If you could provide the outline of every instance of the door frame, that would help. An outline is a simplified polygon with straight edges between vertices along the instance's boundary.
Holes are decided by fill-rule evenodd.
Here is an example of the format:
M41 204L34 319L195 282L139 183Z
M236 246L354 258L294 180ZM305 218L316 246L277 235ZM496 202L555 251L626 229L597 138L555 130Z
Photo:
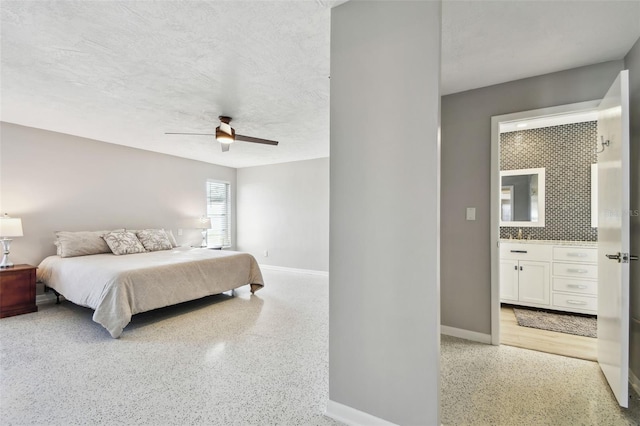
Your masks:
M500 345L500 297L499 272L500 210L500 182L499 157L500 151L499 134L500 124L515 121L575 113L596 111L601 100L592 100L583 102L500 115L491 117L491 197L490 210L491 224L490 228L491 254L491 345Z

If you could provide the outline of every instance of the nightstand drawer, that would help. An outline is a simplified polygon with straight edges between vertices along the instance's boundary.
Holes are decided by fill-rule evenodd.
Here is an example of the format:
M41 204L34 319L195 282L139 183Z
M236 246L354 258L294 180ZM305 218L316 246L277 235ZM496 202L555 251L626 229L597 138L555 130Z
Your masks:
M0 270L0 318L38 311L35 300L36 267L29 265L14 265L16 266Z
M577 264L565 263L553 262L553 276L560 276L578 278L597 279L597 265L583 264Z
M31 299L31 295L27 284L25 286L25 279L20 275L3 273L5 274L0 275L0 307L5 307L29 303Z
M597 295L597 289L598 285L597 281L554 277L553 280L553 291L569 292L590 295Z

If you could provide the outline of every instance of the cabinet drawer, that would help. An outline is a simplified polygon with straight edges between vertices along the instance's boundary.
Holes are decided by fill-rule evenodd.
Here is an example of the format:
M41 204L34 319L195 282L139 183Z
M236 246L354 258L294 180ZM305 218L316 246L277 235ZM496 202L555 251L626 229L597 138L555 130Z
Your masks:
M552 247L548 245L540 244L512 243L500 243L500 259L521 260L550 261L552 257Z
M597 279L597 266L589 264L577 264L565 263L553 262L553 276L560 276L578 278Z
M597 298L588 296L567 294L559 293L554 293L552 297L553 305L557 307L593 311L597 311Z
M574 293L578 293L588 295L597 295L597 281L589 280L580 280L576 279L553 277L553 291L570 292Z
M595 263L597 262L597 248L573 247L553 247L553 260L560 261L580 262Z

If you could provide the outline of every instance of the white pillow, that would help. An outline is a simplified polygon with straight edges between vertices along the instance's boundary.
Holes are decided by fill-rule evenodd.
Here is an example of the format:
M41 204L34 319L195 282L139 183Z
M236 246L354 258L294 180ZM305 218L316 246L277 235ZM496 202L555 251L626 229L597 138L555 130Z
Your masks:
M178 245L174 235L173 236L172 230L165 230L170 241L172 245L173 248L178 247Z
M122 231L120 232L112 232L103 236L103 238L111 250L116 255L143 253L146 251L144 247L133 232Z
M102 231L55 231L56 239L54 243L57 248L57 255L63 258L106 253L111 253L109 246L102 237L113 231L107 230Z
M152 251L169 250L173 248L173 246L165 230L163 229L147 229L136 232L137 237L147 251Z

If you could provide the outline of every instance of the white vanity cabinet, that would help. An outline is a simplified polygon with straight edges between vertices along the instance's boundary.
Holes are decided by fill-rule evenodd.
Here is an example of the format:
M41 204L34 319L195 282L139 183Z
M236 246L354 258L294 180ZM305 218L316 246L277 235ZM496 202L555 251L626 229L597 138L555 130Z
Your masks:
M519 305L590 314L597 314L597 248L592 246L575 246L564 244L541 243L529 241L525 242L514 242L510 241L500 243L500 294L501 302Z
M597 314L597 247L584 247L554 246L553 251L552 290L552 309L591 314Z
M550 274L552 251L550 246L519 243L502 243L500 249L500 277L501 301L508 303L530 306L543 306L549 308L550 300Z

